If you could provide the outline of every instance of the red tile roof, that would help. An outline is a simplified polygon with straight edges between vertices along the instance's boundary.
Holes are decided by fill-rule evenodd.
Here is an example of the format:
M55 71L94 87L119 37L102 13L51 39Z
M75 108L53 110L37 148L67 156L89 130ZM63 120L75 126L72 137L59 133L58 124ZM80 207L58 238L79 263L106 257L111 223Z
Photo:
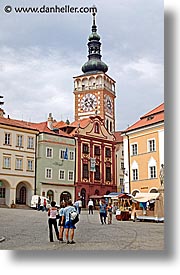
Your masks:
M1 117L0 118L0 124L3 124L4 125L18 127L28 129L34 130L38 130L37 129L34 124L34 123L29 122L21 120L17 120L9 118Z
M138 129L144 127L152 125L157 123L164 122L164 103L162 103L162 104L150 111L144 115L140 117L140 120L139 120L135 123L126 129L124 132L129 132L129 131Z
M40 132L41 133L47 133L56 135L60 135L66 137L71 137L68 134L59 129L58 132L51 130L47 127L47 121L38 123L34 123L21 120L17 120L3 117L0 117L0 124L11 126L27 129L35 130Z
M116 142L123 142L123 137L121 136L122 132L123 131L116 131L118 132L114 132L114 137L115 135Z

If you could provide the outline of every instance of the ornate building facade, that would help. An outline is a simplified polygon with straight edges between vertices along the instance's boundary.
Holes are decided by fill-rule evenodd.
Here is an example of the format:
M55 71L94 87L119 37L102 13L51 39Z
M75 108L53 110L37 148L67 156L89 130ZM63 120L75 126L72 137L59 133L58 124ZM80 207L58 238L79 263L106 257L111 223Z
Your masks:
M98 195L102 196L111 192L116 192L117 188L116 179L115 138L113 134L115 130L115 82L111 77L106 74L108 67L101 59L101 46L100 37L97 33L97 28L95 20L95 14L93 14L93 18L92 31L88 39L88 60L82 67L83 74L78 76L74 77L75 115L75 122L70 125L76 127L72 133L76 140L76 180L75 184L76 188L76 199L81 197L84 207L86 206L90 196L94 195Z

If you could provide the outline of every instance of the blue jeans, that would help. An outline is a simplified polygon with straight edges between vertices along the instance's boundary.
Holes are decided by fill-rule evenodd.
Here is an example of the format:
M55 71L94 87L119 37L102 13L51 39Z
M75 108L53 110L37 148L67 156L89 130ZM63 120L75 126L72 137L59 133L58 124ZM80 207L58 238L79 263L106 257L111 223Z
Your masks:
M105 223L106 225L106 213L100 213L100 220L102 224Z

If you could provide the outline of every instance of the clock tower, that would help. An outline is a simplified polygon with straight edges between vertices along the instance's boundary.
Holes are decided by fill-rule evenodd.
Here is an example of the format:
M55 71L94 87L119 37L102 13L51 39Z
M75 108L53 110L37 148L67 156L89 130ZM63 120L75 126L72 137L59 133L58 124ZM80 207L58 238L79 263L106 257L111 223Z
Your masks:
M95 20L96 13L93 13L93 18L92 31L88 39L88 61L82 66L82 70L83 74L79 76L74 77L74 84L75 106L75 120L80 120L84 118L88 118L89 116L96 115L100 116L104 119L104 123L109 132L114 132L115 130L115 81L105 73L108 71L108 67L101 59L101 46L100 37L97 33L97 28Z

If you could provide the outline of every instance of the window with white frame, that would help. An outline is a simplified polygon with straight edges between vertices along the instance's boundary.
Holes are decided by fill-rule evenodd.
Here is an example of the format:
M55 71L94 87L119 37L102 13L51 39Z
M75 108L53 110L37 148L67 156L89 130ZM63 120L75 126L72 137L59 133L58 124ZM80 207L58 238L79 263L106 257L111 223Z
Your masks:
M157 173L156 172L156 166L150 166L149 169L149 174L151 179L154 178L156 178Z
M4 157L3 160L3 168L6 168L7 169L11 168L11 158L9 157Z
M155 139L150 139L152 140L148 140L148 152L152 152L156 150L156 148Z
M29 171L33 171L33 160L27 160L27 170Z
M5 145L11 145L11 134L9 133L5 133L5 141L4 139Z
M131 155L133 155L133 156L138 154L138 147L137 142L136 144L132 144L131 147Z
M157 162L156 161L152 156L148 162L148 174L149 172L148 178L152 179L157 177Z
M23 147L23 136L21 135L17 135L17 139L16 144L17 147Z
M65 149L61 149L60 152L60 159L64 159L65 154L66 150Z
M70 151L69 154L69 158L70 160L74 160L74 151Z
M60 180L64 180L65 178L65 171L63 170L59 170L59 178Z
M53 156L53 149L49 147L46 147L46 157L48 158L52 158Z
M16 166L15 164L16 170L22 170L23 168L23 159L21 158L16 158Z
M132 180L134 181L138 180L138 169L132 169Z
M27 142L27 148L32 149L34 148L34 138L32 137L28 137Z
M46 168L45 171L45 178L52 179L52 168Z
M73 181L74 179L74 171L68 171L68 179L69 181Z

